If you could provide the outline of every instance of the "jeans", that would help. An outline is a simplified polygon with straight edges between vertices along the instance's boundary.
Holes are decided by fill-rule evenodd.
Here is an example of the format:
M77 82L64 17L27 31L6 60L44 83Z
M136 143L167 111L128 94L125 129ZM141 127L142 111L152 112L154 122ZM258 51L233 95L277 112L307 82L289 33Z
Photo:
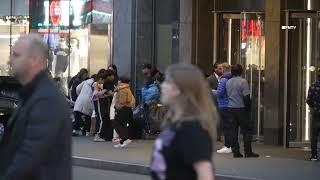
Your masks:
M228 109L229 108L221 108L219 109L220 117L220 123L223 131L224 137L224 143L225 147L230 148L232 145L232 116L231 118L230 113Z
M318 152L317 151L318 136L320 132L320 113L313 113L312 126L312 130L311 128L312 133L311 138L311 143L312 155L317 155Z
M253 128L253 122L252 122L250 117L250 113L243 108L229 108L230 115L232 123L232 149L234 154L240 153L240 149L238 140L239 126L243 135L244 146L244 150L245 154L249 154L252 153L252 145L251 147Z

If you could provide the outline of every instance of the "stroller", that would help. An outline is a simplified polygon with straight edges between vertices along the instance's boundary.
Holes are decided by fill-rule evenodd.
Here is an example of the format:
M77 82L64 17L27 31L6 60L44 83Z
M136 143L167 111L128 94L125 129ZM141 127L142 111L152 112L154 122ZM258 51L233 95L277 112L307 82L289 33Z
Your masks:
M160 133L161 129L161 125L162 119L164 115L166 112L166 108L162 105L158 103L154 103L150 104L141 104L136 107L133 112L133 115L135 123L139 125L141 132L141 138L144 139L155 139Z

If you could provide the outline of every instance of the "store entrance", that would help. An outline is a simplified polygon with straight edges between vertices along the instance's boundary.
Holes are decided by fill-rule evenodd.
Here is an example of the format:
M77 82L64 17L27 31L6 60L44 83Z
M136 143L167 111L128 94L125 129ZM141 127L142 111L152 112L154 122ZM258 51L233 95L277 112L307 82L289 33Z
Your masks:
M265 46L264 23L264 13L254 13L248 12L236 13L214 12L214 45L213 56L215 62L227 62L232 65L235 64L239 64L243 65L245 72L244 77L249 81L252 103L251 117L255 124L255 134L257 135L256 140L263 141L263 94L265 62Z
M310 137L311 115L309 107L306 103L306 99L309 87L312 83L316 81L317 76L317 72L320 68L320 13L314 12L287 12L286 18L287 16L286 26L282 26L282 28L286 33L286 40L287 46L286 51L286 61L288 62L287 71L287 102L288 106L287 121L287 140L289 147L305 147L310 141Z

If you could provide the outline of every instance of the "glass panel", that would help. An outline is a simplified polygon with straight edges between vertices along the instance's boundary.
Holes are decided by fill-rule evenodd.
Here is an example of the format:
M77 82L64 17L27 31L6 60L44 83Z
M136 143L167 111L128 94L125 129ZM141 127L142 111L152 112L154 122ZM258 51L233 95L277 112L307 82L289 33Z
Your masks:
M179 58L178 51L179 53L179 14L180 0L155 0L155 48L156 66L160 71L164 72L168 65L173 63L177 63ZM166 11L168 13L162 13Z
M0 74L1 76L5 76L9 75L9 71L10 69L8 63L10 52L10 22L6 17L2 17L0 20L0 53L2 58L0 60Z
M251 119L254 121L257 135L260 136L264 133L262 132L263 112L263 87L264 83L263 80L265 64L265 44L264 27L264 23L263 16L256 14L251 14L243 13L243 18L241 22L241 58L240 62L245 68L245 76L249 83L252 103L252 108Z
M250 86L250 90L252 101L252 110L251 117L255 124L256 130L255 132L259 137L263 135L263 98L264 81L263 81L265 65L265 46L264 23L263 16L255 13L242 13L240 17L239 14L225 14L219 18L222 25L220 29L221 34L218 43L220 43L219 55L218 62L227 62L231 64L241 64L245 69L245 78L247 79Z
M289 29L289 76L290 78L288 84L289 121L289 142L304 142L310 140L310 132L311 116L309 107L305 102L309 87L316 80L317 74L317 69L319 69L319 63L320 59L319 54L320 43L319 36L319 19L305 17L307 18L300 18L290 19L290 26L295 27L295 29Z
M240 19L222 18L220 21L222 25L220 40L220 58L217 60L220 62L227 62L230 64L235 64L240 63Z

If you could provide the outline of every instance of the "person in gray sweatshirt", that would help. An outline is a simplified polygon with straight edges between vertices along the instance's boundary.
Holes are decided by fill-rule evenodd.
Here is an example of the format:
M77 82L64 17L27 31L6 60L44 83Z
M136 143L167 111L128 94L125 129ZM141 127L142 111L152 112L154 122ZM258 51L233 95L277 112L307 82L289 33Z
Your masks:
M244 156L240 153L240 149L238 141L238 130L240 125L241 131L243 134L244 146L245 158L256 158L260 156L253 152L251 144L252 140L253 127L253 123L250 117L251 105L249 86L247 80L241 77L243 71L243 67L238 64L231 66L231 73L233 77L228 81L226 86L228 98L228 106L231 118L232 118L232 150L235 158L240 158Z

